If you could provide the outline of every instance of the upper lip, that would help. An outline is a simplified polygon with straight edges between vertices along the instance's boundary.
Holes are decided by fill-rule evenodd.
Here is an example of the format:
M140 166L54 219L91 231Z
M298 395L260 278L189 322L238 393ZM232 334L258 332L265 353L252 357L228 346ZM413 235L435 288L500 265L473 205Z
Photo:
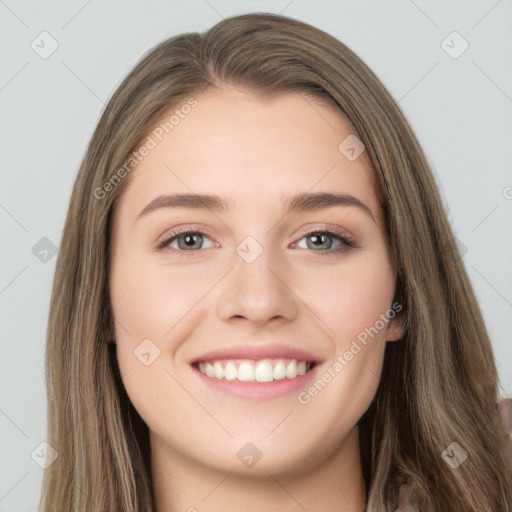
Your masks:
M203 361L210 361L226 359L248 359L252 360L273 359L293 359L318 364L323 361L304 349L289 345L272 343L273 344L264 344L258 343L257 345L253 344L237 345L219 348L205 353L198 357L192 359L191 364Z

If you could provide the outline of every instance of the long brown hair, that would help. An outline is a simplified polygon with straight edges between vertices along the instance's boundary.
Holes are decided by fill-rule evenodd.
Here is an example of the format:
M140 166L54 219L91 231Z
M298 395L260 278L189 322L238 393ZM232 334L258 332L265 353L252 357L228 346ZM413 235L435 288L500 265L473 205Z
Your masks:
M39 511L151 512L155 510L149 456L148 429L127 398L119 373L115 352L107 342L107 334L114 324L109 297L110 238L112 214L134 171L127 163L162 116L209 88L230 84L267 97L292 92L330 100L344 112L366 149L381 190L391 252L397 273L395 299L403 305L402 320L406 333L401 341L387 344L381 381L371 406L359 422L361 451L369 512L396 510L400 484L409 484L422 511L507 512L512 509L512 469L510 444L497 418L498 377L490 341L424 153L396 102L371 70L349 48L335 38L303 22L277 15L258 13L227 18L204 33L189 33L172 37L149 51L118 87L102 114L84 157L72 193L59 252L50 307L46 357L48 412L48 441L58 453L56 461L45 470ZM447 464L441 454L455 442L467 452L468 459L456 469Z

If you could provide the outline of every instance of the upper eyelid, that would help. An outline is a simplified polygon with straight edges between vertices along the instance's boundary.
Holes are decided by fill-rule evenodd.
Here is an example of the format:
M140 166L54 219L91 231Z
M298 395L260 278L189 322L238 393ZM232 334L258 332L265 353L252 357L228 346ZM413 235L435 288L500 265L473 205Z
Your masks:
M304 228L307 230L302 233L302 237L314 232L330 232L339 236L343 236L347 238L352 238L354 237L350 231L345 228L328 223L324 223L324 226L314 226L310 228ZM200 224L198 225L184 226L179 226L173 229L167 230L168 236L164 233L160 238L168 239L172 237L191 232L199 232L202 234L206 234L211 237L214 238L207 226Z
M175 230L171 230L168 234L161 237L164 240L169 240L174 238L182 234L194 233L205 234L210 237L214 238L206 228L200 227L187 227L183 228L176 228ZM329 233L338 236L343 236L347 238L352 238L352 235L342 228L324 227L316 228L318 227L314 227L306 230L302 233L301 238L310 234L315 233Z

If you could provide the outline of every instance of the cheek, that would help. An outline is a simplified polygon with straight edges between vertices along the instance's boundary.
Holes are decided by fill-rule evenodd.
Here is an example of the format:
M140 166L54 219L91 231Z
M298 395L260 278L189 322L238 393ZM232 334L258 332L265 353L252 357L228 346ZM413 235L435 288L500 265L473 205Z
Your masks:
M182 380L181 375L177 375L173 360L182 339L187 336L197 319L190 311L198 311L197 304L211 286L208 279L203 279L191 270L187 272L156 265L148 265L147 257L132 256L113 264L110 283L113 314L116 321L117 359L123 382L131 402L142 418L154 430L165 436L167 425L162 420L162 411L168 407L174 411L184 410L190 406L189 398L178 383Z
M134 342L146 338L154 339L158 342L172 338L170 332L201 300L216 281L216 276L199 272L191 266L171 269L161 265L146 265L131 259L121 263L112 271L111 290L112 306L115 318L126 330L120 329L123 336L127 331Z
M349 262L328 268L316 268L314 272L301 272L296 283L297 295L301 297L322 321L328 332L329 337L335 341L337 350L341 350L362 332L373 327L377 324L377 330L384 332L380 315L385 314L391 306L394 292L395 278L386 258L368 252L353 259Z
M323 293L317 293L315 297L317 311L323 312L323 318L331 330L332 350L330 360L319 369L318 380L302 395L300 403L305 404L306 408L315 408L319 411L343 411L342 415L333 414L326 422L326 429L333 434L351 428L369 406L377 389L382 368L385 346L386 324L382 318L390 318L389 314L393 298L395 277L386 257L368 252L328 276L316 275L322 279L316 282L322 285Z

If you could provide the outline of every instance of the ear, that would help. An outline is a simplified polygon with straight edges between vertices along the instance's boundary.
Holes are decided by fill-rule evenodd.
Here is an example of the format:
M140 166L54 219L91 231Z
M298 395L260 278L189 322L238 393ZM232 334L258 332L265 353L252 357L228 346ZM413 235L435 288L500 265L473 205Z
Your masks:
M115 334L114 325L113 327L113 322L110 322L105 334L106 338L107 342L108 341L112 340Z
M390 342L394 341L398 341L404 336L405 330L403 326L402 319L402 314L395 316L395 317L389 321L388 326L386 332L385 340Z

